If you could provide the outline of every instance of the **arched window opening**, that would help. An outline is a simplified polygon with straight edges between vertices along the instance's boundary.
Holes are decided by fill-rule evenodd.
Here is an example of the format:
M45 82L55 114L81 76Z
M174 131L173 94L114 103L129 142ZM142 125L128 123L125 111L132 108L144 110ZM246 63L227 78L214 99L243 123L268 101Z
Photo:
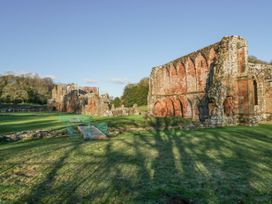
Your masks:
M254 93L254 105L258 105L258 91L257 84L256 80L253 81Z

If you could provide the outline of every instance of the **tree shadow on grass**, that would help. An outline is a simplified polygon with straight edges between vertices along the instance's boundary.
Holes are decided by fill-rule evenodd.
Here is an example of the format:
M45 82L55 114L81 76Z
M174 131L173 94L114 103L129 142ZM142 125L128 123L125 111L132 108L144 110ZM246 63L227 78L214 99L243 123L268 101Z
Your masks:
M73 143L70 139L65 136L66 137L54 138L46 139L42 139L26 141L21 141L14 143L13 143L12 147L7 148L7 149L2 147L0 150L0 161L3 162L7 163L7 161L11 158L15 158L16 157L20 158L20 163L26 162L30 159L33 159L45 156L48 154L58 150L62 148L65 148L73 145ZM26 159L25 160L22 158L26 157ZM9 163L14 163L12 162L8 162ZM8 146L10 145L5 145Z
M8 122L21 121L22 119L26 120L30 120L34 119L39 118L42 116L56 116L60 114L61 113L55 113L49 112L51 113L37 112L31 112L27 113L28 112L24 113L0 113L0 120L5 121L3 122Z
M14 132L25 131L39 129L54 128L58 126L64 126L63 122L55 120L41 120L37 121L33 121L25 123L17 124L0 125L1 131L2 134L6 134Z
M46 177L32 188L31 192L18 199L18 202L39 203L147 203L258 203L268 203L271 198L271 192L269 183L271 164L268 159L272 157L270 149L271 145L271 135L263 141L263 135L259 132L263 129L245 128L243 131L240 127L232 128L210 129L191 131L183 131L170 129L166 126L164 131L155 124L156 131L127 133L118 138L107 141L93 141L81 143L78 139L64 151L50 167ZM256 145L256 140L261 141Z
M262 134L258 133L257 131L245 130L236 135L230 134L228 128L219 130L213 129L185 132L183 136L178 135L181 131L170 130L166 128L165 131L157 131L153 132L156 142L156 148L158 152L158 156L153 162L154 177L152 179L152 185L156 185L156 189L149 192L146 197L150 198L150 195L154 194L156 202L164 203L168 201L183 202L198 202L203 203L210 202L228 202L232 203L268 201L272 198L269 194L269 183L266 179L270 177L269 168L258 168L258 164L256 164L256 154L266 158L260 162L264 165L272 167L268 159L271 158L272 154L268 147L260 147L252 152L252 148L244 148L242 144L234 142L248 138L250 147L254 147L254 140L258 139L267 143L271 142L271 136L267 138ZM266 186L262 192L251 184L255 181ZM160 184L164 184L162 188L158 188ZM262 171L266 176L261 176ZM172 153L177 151L178 154Z
M79 142L73 143L68 150L64 152L62 156L58 158L58 160L51 165L50 170L47 174L46 178L40 183L35 186L32 187L32 189L31 193L27 195L20 199L19 203L23 202L24 203L42 203L42 201L43 197L47 197L46 196L51 194L51 189L52 183L53 183L59 169L64 166L66 160L69 156L83 141Z
M108 127L111 128L117 129L121 132L123 132L127 131L132 128L146 127L144 126L146 125L145 122L141 119L143 118L130 118L122 116L114 117L100 118L95 121L95 124L103 122L103 123L107 123Z
M0 116L0 134L4 134L21 131L40 129L51 128L55 129L59 127L63 127L67 125L72 125L69 121L72 117L78 117L78 115L69 113L25 113L19 114L21 113L19 113L13 114L7 114L7 116L1 116L1 113ZM63 120L60 119L64 117L67 121Z

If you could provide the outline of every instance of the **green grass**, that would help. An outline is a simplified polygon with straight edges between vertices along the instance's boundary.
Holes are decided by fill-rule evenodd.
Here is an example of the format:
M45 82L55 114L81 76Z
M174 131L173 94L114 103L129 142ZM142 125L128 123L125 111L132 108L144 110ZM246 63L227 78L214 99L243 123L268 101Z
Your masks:
M236 127L187 131L170 130L160 131L126 132L107 141L84 141L79 137L67 137L15 142L0 145L0 203L122 203L174 203L184 199L196 203L272 203L272 125L261 125L257 127ZM117 122L133 120L140 124L143 119L135 117L111 119ZM98 118L97 121L110 122L110 118Z
M74 126L78 124L78 123L69 122L74 119L77 119L83 123L93 123L91 124L106 123L109 128L113 128L121 130L122 132L132 128L143 128L151 126L149 125L162 127L171 126L175 126L182 123L185 124L189 122L181 118L150 118L146 119L144 115L121 116L109 117L91 117L89 116L70 113L54 113L16 113L0 114L0 134L6 134L14 132L30 130L41 129L59 129L64 128L68 126Z
M94 123L99 123L103 122L107 123L109 127L113 128L122 129L134 128L141 127L146 127L146 123L144 117L141 115L134 115L130 116L123 116L105 117L98 117L94 118Z
M147 105L143 105L145 106L139 106L138 109L140 112L144 113L148 112L148 109Z
M106 123L109 128L114 128L119 130L122 132L128 129L133 128L146 127L145 120L143 116L128 116L124 117L120 116L112 117L92 117L84 115L75 114L69 113L17 113L1 114L0 112L0 134L9 134L14 132L32 130L40 129L47 130L58 129L62 129L68 127L72 127L75 131L76 127L79 123L92 124L97 125ZM72 122L76 119L81 122Z
M78 124L76 123L69 122L73 119L78 119L84 123L88 123L91 122L92 124L103 123L107 123L109 127L114 128L120 129L124 129L142 127L146 127L146 125L144 117L140 115L132 116L127 116L105 117L91 117L89 116L70 113L15 113L1 114L0 112L0 134L6 134L14 132L30 130L41 129L60 129L69 126Z
M67 125L71 125L72 124L68 121L73 118L78 118L83 121L86 120L90 119L90 117L76 114L54 113L42 113L38 112L40 113L18 113L0 114L0 134L6 134L14 132L30 130L41 129L60 129L66 127Z

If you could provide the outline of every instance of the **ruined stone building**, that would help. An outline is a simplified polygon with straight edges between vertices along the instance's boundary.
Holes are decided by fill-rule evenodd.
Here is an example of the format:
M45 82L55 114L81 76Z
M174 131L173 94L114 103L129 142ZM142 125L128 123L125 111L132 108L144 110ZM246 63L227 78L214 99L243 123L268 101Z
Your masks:
M230 36L224 38L219 42L172 61L164 65L153 68L151 73L149 85L148 105L149 111L152 115L160 117L175 116L179 116L197 121L215 125L223 125L245 123L253 123L262 120L271 119L272 115L272 66L265 64L256 64L248 62L248 46L246 41L240 36Z
M75 84L59 84L54 87L52 91L52 99L48 100L48 106L49 110L53 111L66 112L80 113L88 115L99 116L119 116L136 115L140 114L138 108L136 104L130 108L122 106L116 109L112 103L110 108L110 98L108 94L100 95L97 87L79 87Z
M117 107L116 109L113 103L111 106L111 111L109 113L110 115L115 116L124 116L133 115L137 115L141 114L141 113L138 108L137 104L135 104L131 107L126 107L123 105L120 106L122 107Z
M109 111L109 97L107 94L103 95L99 95L98 88L94 87L79 87L75 84L60 84L55 86L52 91L52 98L48 102L49 109L62 112L73 112L86 114L91 115L105 115L106 112Z

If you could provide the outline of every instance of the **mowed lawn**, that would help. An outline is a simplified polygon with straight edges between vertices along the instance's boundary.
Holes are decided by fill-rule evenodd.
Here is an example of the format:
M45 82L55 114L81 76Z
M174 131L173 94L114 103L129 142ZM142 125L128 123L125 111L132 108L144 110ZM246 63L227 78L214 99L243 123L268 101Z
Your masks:
M272 203L272 125L261 125L256 127L235 127L212 129L205 129L190 131L175 130L131 132L125 132L118 136L106 141L84 141L80 136L43 139L0 144L0 203L150 203L181 203L185 201L193 203ZM16 118L16 122L10 121L8 128L23 129L23 125L19 125L21 120ZM132 124L137 123L136 117L120 118L120 123L132 120ZM42 122L48 117L58 117L48 113L48 116L42 115ZM38 127L38 116L32 122ZM4 127L2 122L7 120L0 118L0 128ZM63 126L63 122L60 122L59 126ZM52 124L57 124L58 119ZM112 119L118 122L118 118ZM27 124L31 127L31 122Z
M44 112L46 113L10 113L6 114L0 113L0 134L6 134L19 131L42 129L46 130L47 129L58 129L66 127L68 125L70 125L69 120L73 118L78 118L84 120L86 120L91 117L76 114L60 113L48 113Z
M142 127L146 125L145 124L144 117L140 116L113 117L92 117L85 115L75 114L71 113L43 112L45 113L10 113L6 114L0 113L0 134L7 134L15 132L22 131L42 129L46 130L53 129L60 129L65 128L71 126L75 126L79 123L93 124L104 123L108 124L109 127L118 128ZM79 121L78 123L73 123L74 120Z

